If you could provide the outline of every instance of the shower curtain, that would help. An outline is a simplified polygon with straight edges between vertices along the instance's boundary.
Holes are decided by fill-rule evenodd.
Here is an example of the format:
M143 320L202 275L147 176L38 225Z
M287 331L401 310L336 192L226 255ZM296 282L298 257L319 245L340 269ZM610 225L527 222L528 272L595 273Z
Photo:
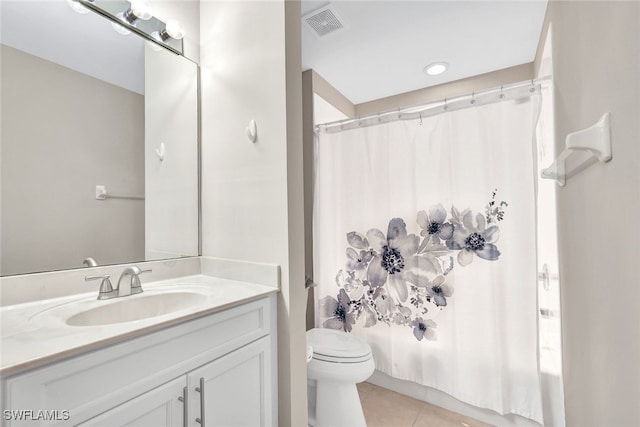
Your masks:
M393 377L439 389L460 400L501 414L514 413L542 423L537 340L535 212L532 142L538 103L535 97L494 103L413 120L397 121L332 133L318 130L315 146L314 245L314 273L316 284L316 326L341 329L364 338L370 344L377 369Z

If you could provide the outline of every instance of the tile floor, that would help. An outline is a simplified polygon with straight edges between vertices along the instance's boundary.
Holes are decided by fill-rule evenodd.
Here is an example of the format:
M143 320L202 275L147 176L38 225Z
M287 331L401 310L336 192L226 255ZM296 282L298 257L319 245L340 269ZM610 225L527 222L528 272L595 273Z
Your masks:
M357 385L366 421L368 427L488 427L489 425L476 420L447 410L397 393L365 382Z

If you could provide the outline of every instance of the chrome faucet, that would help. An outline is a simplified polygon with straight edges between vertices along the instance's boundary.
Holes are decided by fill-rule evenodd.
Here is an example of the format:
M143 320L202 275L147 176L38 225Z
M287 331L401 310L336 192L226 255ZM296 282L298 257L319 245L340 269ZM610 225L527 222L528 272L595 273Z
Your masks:
M87 266L85 267L97 267L98 265L98 264L95 259L91 257L87 257L87 258L83 260L83 264Z
M85 281L89 281L101 279L102 280L97 300L102 300L109 299L142 293L143 291L140 280L139 275L143 273L151 272L151 269L143 270L136 266L127 266L120 276L116 289L113 290L109 275L89 276L85 276ZM124 284L128 284L128 288L126 294L124 291L126 290L121 287L124 279ZM129 281L125 279L129 275Z
M140 274L153 271L149 269L147 270L142 270L136 266L130 266L125 268L119 278L116 290L118 292L118 296L124 296L137 294L143 292L140 281L139 276ZM129 287L129 293L122 294L123 289L121 287L123 280L126 276L130 276L130 280L128 281ZM127 280L124 281L127 283Z

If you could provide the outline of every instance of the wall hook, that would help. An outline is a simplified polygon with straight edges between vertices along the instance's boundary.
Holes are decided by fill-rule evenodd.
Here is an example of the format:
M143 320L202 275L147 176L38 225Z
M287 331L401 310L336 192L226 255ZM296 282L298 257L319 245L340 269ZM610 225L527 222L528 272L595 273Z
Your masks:
M165 148L165 144L161 142L159 146L155 151L160 161L162 162L164 159L166 151Z
M250 120L249 124L246 129L246 132L247 136L251 142L255 143L257 139L257 126L255 120Z

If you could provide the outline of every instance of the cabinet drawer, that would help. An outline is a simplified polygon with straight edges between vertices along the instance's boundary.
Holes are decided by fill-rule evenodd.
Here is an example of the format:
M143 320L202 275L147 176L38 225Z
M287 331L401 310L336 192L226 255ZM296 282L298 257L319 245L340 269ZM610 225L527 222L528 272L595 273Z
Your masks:
M126 341L5 379L3 386L3 409L20 410L30 410L69 411L70 418L66 420L4 421L6 426L39 425L75 425L118 405L223 355L270 333L275 312L275 296L271 296Z

